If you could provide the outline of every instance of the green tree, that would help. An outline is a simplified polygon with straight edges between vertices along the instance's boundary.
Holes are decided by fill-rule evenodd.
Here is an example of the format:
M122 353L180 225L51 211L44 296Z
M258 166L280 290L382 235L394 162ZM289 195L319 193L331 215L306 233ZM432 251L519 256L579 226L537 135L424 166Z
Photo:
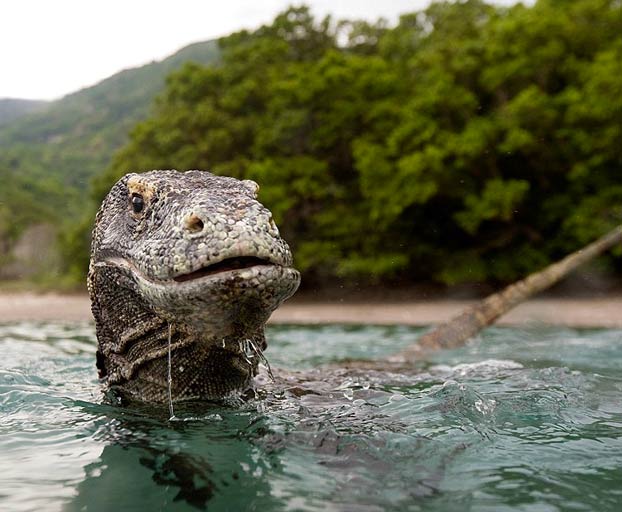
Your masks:
M372 283L376 281L434 279L448 283L514 280L596 236L620 220L622 85L622 6L614 0L542 0L531 6L496 7L477 0L461 2L438 2L423 11L402 16L397 27L353 21L315 20L306 7L290 8L258 31L242 31L219 41L223 59L216 68L190 64L170 76L150 118L134 127L129 144L116 155L112 164L93 184L93 198L101 200L114 181L127 172L157 168L202 169L261 182L261 199L273 210L308 280L315 283L338 276Z

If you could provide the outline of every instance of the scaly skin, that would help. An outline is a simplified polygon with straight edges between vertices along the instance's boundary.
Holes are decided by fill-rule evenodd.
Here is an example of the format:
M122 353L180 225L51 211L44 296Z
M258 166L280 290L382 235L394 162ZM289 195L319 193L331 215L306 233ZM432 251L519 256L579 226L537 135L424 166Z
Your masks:
M292 266L292 257L286 242L282 240L268 210L255 199L258 187L253 181L216 176L204 171L154 171L144 174L128 174L113 186L97 214L93 232L88 284L98 341L97 362L99 374L111 388L131 398L161 403L168 399L168 339L171 334L172 366L172 396L174 400L201 399L220 399L243 392L251 386L261 351L266 348L264 326L271 313L297 290L301 276Z

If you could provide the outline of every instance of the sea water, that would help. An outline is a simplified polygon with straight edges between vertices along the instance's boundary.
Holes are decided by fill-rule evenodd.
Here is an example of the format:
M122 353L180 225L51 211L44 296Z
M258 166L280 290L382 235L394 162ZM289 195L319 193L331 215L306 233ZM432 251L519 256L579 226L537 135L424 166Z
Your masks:
M17 323L0 325L0 511L284 510L353 511L414 510L447 511L622 511L622 330L577 330L539 326L524 328L491 328L459 350L438 352L408 373L373 371L344 372L337 369L339 360L386 356L413 342L423 330L409 327L355 326L271 326L268 331L269 347L265 354L276 373L296 370L287 389L271 389L246 402L225 405L198 403L175 405L175 421L171 421L168 406L116 405L104 400L94 365L95 339L92 324Z

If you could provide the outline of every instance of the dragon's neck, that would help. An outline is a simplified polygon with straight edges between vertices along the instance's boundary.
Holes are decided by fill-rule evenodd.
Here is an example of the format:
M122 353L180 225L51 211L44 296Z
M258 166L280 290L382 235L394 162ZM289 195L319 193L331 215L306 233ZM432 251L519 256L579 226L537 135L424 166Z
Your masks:
M178 321L171 323L147 306L138 294L130 288L124 276L106 269L99 269L90 275L91 286L96 286L98 290L112 290L112 293L100 293L93 299L93 310L99 343L97 360L100 375L111 389L131 398L154 402L166 402L168 398L168 354L170 342L171 360L171 394L174 401L193 399L219 399L248 389L256 372L259 359L265 346L263 327L250 333L242 330L224 335L219 333L200 331Z

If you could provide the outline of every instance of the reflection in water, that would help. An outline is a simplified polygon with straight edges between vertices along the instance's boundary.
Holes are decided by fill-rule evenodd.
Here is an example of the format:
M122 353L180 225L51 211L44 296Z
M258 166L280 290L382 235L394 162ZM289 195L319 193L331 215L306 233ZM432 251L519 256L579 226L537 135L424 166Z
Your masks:
M0 495L7 510L293 510L445 510L459 504L462 510L566 509L618 510L622 497L619 484L622 480L621 331L577 331L538 328L527 331L492 329L468 347L438 354L416 374L311 369L319 364L372 352L378 357L397 350L416 336L417 331L409 328L364 327L272 328L269 356L274 366L300 369L300 373L280 371L277 384L266 382L257 397L241 404L183 404L174 410L180 421L170 421L167 406L113 405L103 402L93 366L94 337L90 325L13 324L0 327L0 348L5 357L0 371Z
M238 424L231 422L224 428L217 412L200 417L194 415L191 423L182 421L167 423L165 411L153 409L151 418L138 415L135 411L110 412L117 417L104 423L95 435L105 445L99 459L85 467L86 478L77 485L77 494L64 510L111 510L115 508L145 510L158 510L164 505L186 505L201 509L217 495L244 508L249 504L242 500L265 496L269 501L268 483L262 479L248 478L248 473L255 473L268 463L275 464L275 460L267 461L249 441L236 438L236 428L244 429L249 419L240 415ZM228 488L234 493L227 498ZM263 499L265 507L271 505Z

